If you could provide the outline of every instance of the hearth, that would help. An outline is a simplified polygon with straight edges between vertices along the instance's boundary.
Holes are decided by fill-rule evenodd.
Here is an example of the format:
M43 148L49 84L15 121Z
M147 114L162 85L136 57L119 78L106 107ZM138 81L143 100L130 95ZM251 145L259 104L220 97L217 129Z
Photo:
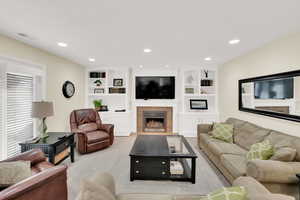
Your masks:
M137 132L140 133L172 133L172 107L137 107Z

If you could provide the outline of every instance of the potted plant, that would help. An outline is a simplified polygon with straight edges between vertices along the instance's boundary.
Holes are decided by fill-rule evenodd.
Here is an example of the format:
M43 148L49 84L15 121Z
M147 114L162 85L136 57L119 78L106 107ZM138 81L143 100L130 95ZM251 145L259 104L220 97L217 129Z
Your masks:
M102 81L99 79L95 81L94 80L94 84L96 84L96 86L101 86L102 85Z
M99 111L101 110L102 102L102 100L100 99L98 100L94 100L93 102L96 110Z

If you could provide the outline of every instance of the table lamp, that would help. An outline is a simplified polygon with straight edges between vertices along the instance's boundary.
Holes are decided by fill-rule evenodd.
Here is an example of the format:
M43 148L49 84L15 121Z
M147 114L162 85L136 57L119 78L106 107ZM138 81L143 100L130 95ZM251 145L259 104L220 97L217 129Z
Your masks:
M33 102L32 105L32 116L33 118L37 118L42 119L40 127L41 129L40 133L41 132L40 136L42 139L46 139L48 136L47 131L46 118L54 115L53 108L53 104L52 102L48 102L42 101L40 102Z

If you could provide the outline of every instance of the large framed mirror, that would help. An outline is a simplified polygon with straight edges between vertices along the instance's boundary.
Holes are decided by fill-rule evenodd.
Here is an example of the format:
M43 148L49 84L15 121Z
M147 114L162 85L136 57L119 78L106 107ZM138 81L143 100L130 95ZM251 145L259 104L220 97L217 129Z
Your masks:
M298 71L293 71L282 73L265 76L258 77L239 80L239 110L242 111L254 113L288 120L300 122L300 70L296 70Z

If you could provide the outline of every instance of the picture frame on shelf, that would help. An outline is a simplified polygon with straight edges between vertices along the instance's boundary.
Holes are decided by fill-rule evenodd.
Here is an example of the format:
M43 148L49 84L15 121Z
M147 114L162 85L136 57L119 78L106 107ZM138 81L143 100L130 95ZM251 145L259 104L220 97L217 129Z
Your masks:
M122 87L123 85L123 79L113 79L113 86Z
M103 88L95 88L94 90L94 94L101 94L105 93L105 89Z
M208 110L208 103L206 99L190 99L190 109L193 110Z
M90 72L89 75L90 78L105 78L106 77L106 73L104 72L100 72L92 71L94 72Z
M201 86L207 86L205 87L209 86L213 86L213 80L209 79L201 79Z
M194 88L185 88L185 94L194 94L195 90L194 92Z
M125 94L126 92L126 88L118 88L110 87L109 89L109 93L112 94Z

